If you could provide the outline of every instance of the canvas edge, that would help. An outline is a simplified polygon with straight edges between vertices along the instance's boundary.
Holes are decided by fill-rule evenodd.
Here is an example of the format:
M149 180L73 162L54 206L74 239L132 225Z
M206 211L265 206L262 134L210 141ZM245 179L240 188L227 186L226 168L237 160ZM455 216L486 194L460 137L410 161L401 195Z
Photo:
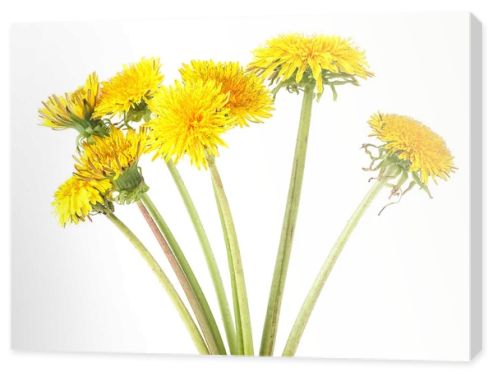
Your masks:
M469 229L470 233L469 246L469 281L470 285L469 296L469 341L468 358L463 360L472 360L481 352L483 340L482 329L482 308L483 304L482 291L483 280L482 271L482 237L483 233L482 226L482 197L483 183L482 162L483 158L482 151L482 139L483 135L482 124L482 111L483 45L482 37L483 33L481 21L472 13L467 13L469 20L469 125L470 147L469 155L471 168L469 178L470 189L469 194ZM12 278L11 281L11 291L10 346L11 350L21 352L53 352L54 350L45 351L38 349L28 349L18 345L15 340L13 323L14 317L12 310L13 305ZM395 359L357 358L318 358L322 360L400 361L407 362L419 361L428 362L451 362L455 360L411 359ZM12 45L13 37L20 27L32 24L36 22L16 22L10 24L9 33L9 58L13 56ZM11 72L14 61L10 60L10 70ZM12 141L9 154L12 155ZM12 235L10 245L12 255ZM11 190L13 180L11 175ZM316 358L301 358L299 360ZM10 271L12 272L12 258ZM12 98L12 91L9 96Z
M483 134L482 125L482 79L483 75L482 66L483 60L482 55L483 51L482 40L482 24L474 14L469 13L470 25L469 34L470 70L470 143L470 258L470 292L469 301L470 305L469 340L469 359L471 360L481 352L483 339L482 338L482 277L482 214L483 182L482 163L483 157L482 138Z

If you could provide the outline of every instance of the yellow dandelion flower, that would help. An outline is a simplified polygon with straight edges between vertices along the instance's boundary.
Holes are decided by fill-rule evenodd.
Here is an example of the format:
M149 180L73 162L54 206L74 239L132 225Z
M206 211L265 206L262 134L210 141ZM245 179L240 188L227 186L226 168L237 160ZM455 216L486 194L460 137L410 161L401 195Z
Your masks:
M334 89L335 85L345 83L357 84L356 77L365 79L373 74L369 72L364 52L353 46L350 41L337 36L323 35L306 36L299 34L287 34L268 40L266 44L254 51L254 60L249 64L249 69L270 80L277 83L281 81L285 84L295 84L300 86L309 82L315 82L317 94L322 94L324 81Z
M177 81L171 86L162 89L150 103L150 110L157 116L148 123L150 148L156 152L154 158L160 155L166 159L172 158L176 163L185 153L189 156L192 163L199 168L207 166L206 153L213 156L218 156L218 146L226 146L221 136L234 122L230 115L230 110L226 106L230 95L221 91L221 85L212 80L208 81L199 80L182 83Z
M114 115L126 113L132 109L138 109L154 96L158 90L163 80L163 75L160 71L160 61L156 58L143 58L138 63L124 66L123 70L108 81L103 83L100 96L96 107L94 116L99 117L107 115Z
M250 122L258 123L271 116L272 107L272 98L262 79L251 72L246 72L238 62L220 62L216 63L210 60L208 61L192 61L189 65L184 64L180 70L183 81L192 81L200 80L205 81L212 80L221 85L222 92L229 93L229 99L225 107L230 109L231 115L234 119L236 125L242 126L246 125Z
M54 195L54 200L52 204L55 209L60 224L63 226L69 223L76 224L85 220L100 205L105 205L106 197L111 188L111 183L107 180L98 181L81 179L75 176L72 176L58 188Z
M138 131L130 129L125 132L115 127L110 127L109 136L101 137L96 137L90 142L84 142L82 146L82 151L81 156L77 157L75 166L78 176L84 179L97 180L111 179L116 180L126 171L132 167L136 167L139 159L144 152L146 143L146 130L142 128Z
M423 185L426 185L430 176L435 181L436 177L446 180L455 169L453 162L453 157L442 138L426 126L418 121L406 116L391 114L384 114L376 113L370 118L369 124L374 132L374 136L380 139L384 143L382 147L389 157L394 156L399 160L407 163L408 167L408 171L415 173Z
M67 93L62 96L52 95L44 102L42 102L43 106L39 111L39 115L42 120L42 125L59 130L69 128L75 128L81 133L85 133L86 129L94 125L91 120L99 94L99 82L96 73L92 73L88 77L84 85L71 93Z

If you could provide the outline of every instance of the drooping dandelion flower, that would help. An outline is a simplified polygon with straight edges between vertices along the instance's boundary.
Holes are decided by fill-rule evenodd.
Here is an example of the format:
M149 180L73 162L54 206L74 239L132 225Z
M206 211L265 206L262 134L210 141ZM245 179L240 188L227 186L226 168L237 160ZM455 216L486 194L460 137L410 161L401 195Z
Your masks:
M71 93L67 93L62 96L54 95L50 96L45 102L42 102L43 106L39 111L39 115L42 120L42 125L58 130L73 128L82 133L88 132L96 124L92 119L99 93L99 82L96 73L93 73L88 76L84 85Z
M236 125L242 126L246 125L250 122L258 123L271 116L272 107L272 98L262 79L251 72L246 72L238 62L220 62L216 63L210 60L208 61L192 61L189 65L184 64L180 70L183 81L205 81L212 80L221 85L221 92L229 94L229 99L226 106L230 111Z
M349 40L333 35L319 35L307 36L300 34L285 34L269 40L261 47L254 51L254 60L249 64L249 69L274 83L284 86L296 86L303 87L310 84L314 84L318 94L322 94L324 82L335 90L335 85L346 83L357 84L357 78L365 79L373 75L369 72L364 52L353 46Z
M159 89L164 77L160 70L160 61L156 58L143 58L138 63L124 66L123 70L110 79L102 84L101 94L96 107L94 117L101 117L107 115L114 116L112 115L123 114L132 110L141 111L145 108L147 101L151 99Z
M453 157L447 147L443 139L426 126L418 121L406 116L391 114L384 114L376 113L370 118L369 123L376 137L385 144L381 147L388 156L394 156L405 164L409 172L416 173L420 180L425 186L430 178L434 179L439 178L446 180L455 168L453 164Z
M76 159L75 170L76 168L76 175L83 179L98 180L108 180L112 181L114 189L119 195L116 199L121 203L126 203L135 202L141 194L147 191L148 187L146 186L138 165L139 160L145 150L147 137L145 128L141 127L139 131L131 129L123 131L115 127L110 127L109 136L101 137L95 137L92 142L84 142L82 146L82 150L80 154Z
M149 106L151 110L156 116L147 125L150 131L149 136L150 147L155 153L155 157L160 155L166 159L172 158L176 163L183 155L188 155L192 163L199 168L207 166L207 155L218 156L218 146L225 146L225 143L221 137L223 133L229 129L234 122L230 115L230 109L226 106L230 95L222 92L221 85L212 80L208 81L199 80L182 83L176 81L173 85L162 89L151 102Z
M379 176L374 181L373 185L357 207L343 229L330 251L306 297L288 337L283 354L285 356L291 356L295 354L311 314L325 284L332 270L347 242L361 218L379 193L388 186L392 187L391 196L401 196L416 184L428 192L427 183L429 177L446 179L455 169L452 156L443 139L429 128L418 121L406 116L391 114L383 114L377 113L370 118L369 123L376 137L384 143L380 146L369 144L364 145L365 150L373 160L368 170L380 170ZM408 178L410 173L413 179L405 190L401 192L401 187ZM384 208L397 202L388 203Z
M425 125L409 117L400 115L375 113L368 122L373 131L372 135L384 143L380 145L367 144L363 146L372 159L371 165L365 170L380 171L379 178L389 175L393 175L398 178L392 189L391 196L396 196L400 198L407 192L416 185L422 189L432 198L428 185L429 177L435 182L437 178L447 180L451 173L456 169L453 163L453 157L442 138ZM409 179L409 184L405 189L401 188ZM371 150L377 150L376 155Z
M107 180L95 181L97 180L84 180L76 176L72 176L58 188L54 195L54 200L52 204L54 207L60 224L63 226L69 223L77 224L86 220L91 214L99 208L103 208L107 199L107 196L111 189L111 183Z

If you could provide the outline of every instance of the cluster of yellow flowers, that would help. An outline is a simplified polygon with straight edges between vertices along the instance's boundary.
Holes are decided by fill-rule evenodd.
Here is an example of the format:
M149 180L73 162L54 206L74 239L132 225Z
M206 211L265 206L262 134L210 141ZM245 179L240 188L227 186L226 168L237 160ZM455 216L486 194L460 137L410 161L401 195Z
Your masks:
M281 89L294 93L303 93L302 109L287 206L261 346L261 355L272 355L287 268L293 237L299 202L313 98L320 99L326 86L330 87L336 100L337 86L348 84L359 85L358 80L372 77L364 53L349 40L337 36L288 34L273 38L254 51L254 59L246 67L237 62L217 62L210 60L195 60L180 67L178 79L165 86L159 58L143 58L135 64L125 65L121 71L106 81L100 82L96 73L90 73L83 86L70 93L49 96L39 111L43 126L57 130L74 129L78 134L73 175L57 189L53 203L60 225L82 222L94 214L106 214L113 219L114 205L148 201L145 194L149 188L145 183L139 163L142 156L150 152L154 160L159 157L172 164L187 156L198 169L210 169L228 248L230 262L236 265L232 271L233 295L237 300L237 341L227 334L233 353L252 355L253 348L245 288L235 231L218 172L212 163L222 146L226 146L223 135L229 130L246 127L251 123L261 123L270 117L274 109L274 98ZM363 145L372 160L368 171L379 171L378 180L387 185L392 181L392 195L401 196L415 185L428 192L428 180L447 179L455 169L452 156L443 139L422 123L407 116L392 114L375 113L368 121L372 134L380 143ZM296 322L286 346L284 355L293 354L324 280L318 279ZM330 270L353 228L346 228L340 247L334 248L327 263ZM202 323L206 336L210 352L216 347L210 340L217 341L217 332L211 333ZM350 222L353 227L361 214ZM183 273L191 279L188 267ZM408 187L402 187L409 180Z
M108 81L100 83L95 73L90 75L84 86L62 96L51 95L40 110L43 125L58 130L72 128L77 130L82 141L76 157L75 173L63 186L73 189L59 189L54 204L61 223L82 221L92 213L96 204L111 200L113 196L108 193L96 201L94 186L108 180L113 183L111 191L125 193L133 190L134 175L139 181L138 164L139 158L146 152L153 152L154 156L177 161L186 154L196 167L207 167L207 155L218 156L218 147L225 146L222 135L231 128L261 122L270 116L273 109L272 98L262 79L235 62L194 61L181 67L180 72L182 80L169 85L164 87L159 58L143 59L137 63L127 66ZM130 124L142 122L137 130ZM65 200L73 202L70 206L60 203Z
M59 130L71 128L77 130L80 143L73 176L63 183L56 192L53 204L62 225L81 222L93 214L112 211L113 192L116 190L115 183L130 167L136 164L145 147L146 135L144 131L128 130L126 135L122 132L123 125L119 121L115 124L110 120L116 115L126 115L127 111L139 108L153 90L158 90L162 77L158 72L158 61L154 59L144 59L136 65L124 68L122 72L108 82L100 83L96 74L92 73L88 78L84 86L76 89L73 93L67 93L63 96L54 95L49 98L39 112L42 119L42 125ZM128 89L125 99L123 89L127 77L132 83L137 81L136 77L141 77L145 82ZM146 82L152 86L147 87Z
M222 134L235 126L243 126L270 118L274 102L262 80L267 79L278 88L285 86L298 88L314 84L318 95L322 93L325 82L333 87L341 81L370 77L364 53L355 47L348 40L335 36L290 34L271 39L263 46L255 50L255 58L246 69L237 62L192 61L179 69L181 80L164 87L160 62L158 58L142 59L137 63L129 65L109 80L101 83L95 73L90 74L83 86L62 96L51 95L40 110L43 125L57 130L75 128L83 139L83 151L78 155L75 175L62 185L74 187L66 193L69 197L62 197L60 189L54 203L60 218L85 219L95 204L86 202L85 197L96 199L94 194L82 195L77 191L93 190L92 184L82 184L78 179L94 183L109 179L115 181L132 166L137 166L138 159L146 150L154 153L154 157L171 158L176 162L186 153L196 167L207 167L207 155L217 156L219 146L225 146ZM453 169L453 159L441 138L419 122L404 116L374 114L369 122L375 134L384 144L384 151L410 163L409 171L417 173L423 186L432 177L446 178ZM146 120L138 132L129 126L129 122ZM72 206L62 205L61 200L73 198L75 202Z

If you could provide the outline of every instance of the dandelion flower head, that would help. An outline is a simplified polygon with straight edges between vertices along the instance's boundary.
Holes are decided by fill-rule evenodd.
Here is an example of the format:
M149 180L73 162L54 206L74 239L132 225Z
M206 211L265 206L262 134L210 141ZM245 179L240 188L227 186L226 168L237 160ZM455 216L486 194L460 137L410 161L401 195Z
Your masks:
M175 163L185 155L189 156L192 163L199 168L208 166L207 155L218 156L218 147L226 145L221 137L223 133L231 128L234 121L230 115L230 109L226 106L230 95L222 92L221 85L212 80L208 81L197 80L183 83L176 81L172 86L163 88L150 104L151 111L156 115L147 125L150 131L149 136L150 148L155 151L155 158L159 155L166 159L172 158Z
M52 204L54 208L60 224L63 226L69 223L77 224L86 220L95 209L96 205L104 204L107 194L111 188L111 183L107 180L98 181L92 180L83 180L76 176L72 176L58 188L54 195L54 200Z
M387 154L407 163L409 172L416 173L422 184L426 185L430 177L435 181L437 177L446 180L455 169L453 161L453 157L442 138L425 125L409 117L395 114L386 114L376 113L370 118L369 123L373 131L373 135L383 142L382 148Z
M263 79L250 72L246 72L244 68L237 62L217 62L209 61L193 61L189 64L184 64L180 70L183 81L205 81L212 80L221 85L221 91L230 95L226 105L230 112L236 125L242 126L250 124L248 122L258 123L271 116L271 111L273 110L271 94L264 84Z
M94 116L98 117L102 117L106 115L112 115L122 114L141 107L149 100L153 97L160 87L164 77L160 70L160 61L156 58L143 58L138 63L124 66L123 70L117 74L108 81L103 83L100 96L96 107Z
M319 35L307 36L300 34L286 34L268 40L265 44L254 51L254 58L248 68L274 83L293 84L301 86L314 82L316 91L320 95L323 91L323 84L325 83L331 86L343 81L357 84L356 77L365 79L373 75L368 70L368 66L364 52L354 46L349 40L333 35Z

